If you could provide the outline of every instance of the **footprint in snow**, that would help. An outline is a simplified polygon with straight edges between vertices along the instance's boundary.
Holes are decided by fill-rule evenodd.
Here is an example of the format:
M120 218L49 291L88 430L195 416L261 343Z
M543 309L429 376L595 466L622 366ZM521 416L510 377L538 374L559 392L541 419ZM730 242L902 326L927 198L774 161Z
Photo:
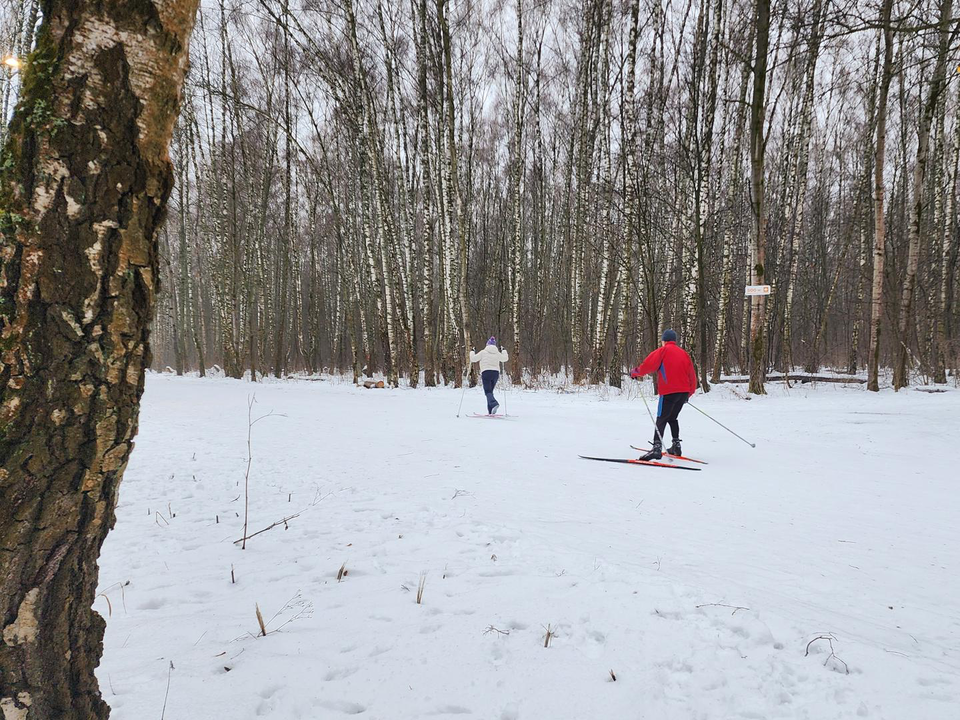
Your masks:
M321 707L348 715L358 715L366 712L366 707L358 703L341 701L327 701L318 703Z
M352 675L358 671L358 668L354 667L345 667L332 670L326 673L323 678L326 682L343 679Z
M163 607L166 603L166 598L152 598L139 605L137 609L146 610L155 610Z
M450 705L442 706L427 714L430 715L457 715L472 714L472 711L462 706Z
M947 685L951 684L951 680L943 677L917 677L917 683L924 687L932 687L940 685Z

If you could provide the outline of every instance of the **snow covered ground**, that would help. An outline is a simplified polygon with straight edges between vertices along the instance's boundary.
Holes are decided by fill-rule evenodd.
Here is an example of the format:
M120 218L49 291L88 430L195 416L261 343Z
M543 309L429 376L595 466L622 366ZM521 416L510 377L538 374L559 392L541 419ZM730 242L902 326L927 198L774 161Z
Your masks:
M632 457L651 434L642 401L613 392L509 392L505 404L515 420L456 419L459 390L364 390L334 380L262 383L149 376L140 433L121 491L117 522L103 549L98 610L108 619L100 681L116 720L250 718L474 718L488 720L807 718L957 719L960 715L960 505L958 462L960 393L872 392L836 386L770 386L771 396L745 401L728 385L693 402L755 442L753 450L689 407L681 415L685 453L710 461L701 473L589 462L577 454ZM243 523L248 394L256 392L255 416L276 413L253 426L249 525L252 533L298 511L302 514L237 546ZM481 391L468 389L463 413L484 410ZM257 604L269 634L258 638ZM423 577L422 605L415 601Z

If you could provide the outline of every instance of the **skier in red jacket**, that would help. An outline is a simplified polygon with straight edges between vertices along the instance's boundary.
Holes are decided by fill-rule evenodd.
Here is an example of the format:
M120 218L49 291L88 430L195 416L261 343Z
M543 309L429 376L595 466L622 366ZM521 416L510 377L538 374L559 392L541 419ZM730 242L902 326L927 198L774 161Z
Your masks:
M663 333L660 347L649 354L640 365L630 373L631 378L638 379L644 375L656 373L659 399L656 428L651 451L639 459L644 460L659 460L663 454L661 440L668 423L670 427L673 443L666 452L670 455L682 456L678 417L683 406L696 390L698 382L693 363L689 355L676 344L677 336L675 330L669 329Z

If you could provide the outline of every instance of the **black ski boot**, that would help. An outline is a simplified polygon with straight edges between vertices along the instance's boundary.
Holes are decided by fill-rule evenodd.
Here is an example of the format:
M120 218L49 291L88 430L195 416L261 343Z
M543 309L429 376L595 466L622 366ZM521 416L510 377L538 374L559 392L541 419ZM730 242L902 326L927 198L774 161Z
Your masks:
M638 459L645 461L649 461L660 460L662 457L662 446L659 439L653 443L651 451L650 451Z
M666 452L666 454L674 456L682 456L681 444L681 440L678 438L673 438L672 444Z

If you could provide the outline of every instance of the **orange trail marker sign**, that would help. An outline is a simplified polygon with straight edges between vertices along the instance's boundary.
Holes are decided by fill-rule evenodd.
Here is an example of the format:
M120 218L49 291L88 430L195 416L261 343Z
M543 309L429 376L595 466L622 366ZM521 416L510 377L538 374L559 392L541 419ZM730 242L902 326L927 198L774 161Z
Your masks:
M745 288L745 296L770 295L772 290L770 285L747 285Z

